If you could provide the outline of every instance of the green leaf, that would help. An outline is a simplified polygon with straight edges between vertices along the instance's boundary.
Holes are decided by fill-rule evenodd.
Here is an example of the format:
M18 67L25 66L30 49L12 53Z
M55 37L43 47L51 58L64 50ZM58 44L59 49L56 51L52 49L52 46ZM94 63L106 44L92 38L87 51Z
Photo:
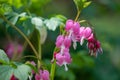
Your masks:
M19 14L15 12L10 12L12 13L7 13L6 17L7 17L10 22L14 25L17 23L19 16ZM11 25L6 24L6 28L7 28Z
M41 26L39 31L40 35L40 42L42 45L45 41L47 37L47 30L45 26L42 27Z
M13 68L11 66L7 65L3 65L1 66L0 67L0 79L5 80L10 80L11 75L12 77L13 72Z
M83 1L81 0L74 0L74 2L77 8L77 10L81 11L83 8Z
M65 16L61 15L56 15L55 17L59 19L60 19L60 21L65 23L67 19Z
M55 31L56 29L61 23L60 19L53 17L49 19L46 19L44 22L46 26L49 30Z
M0 62L3 63L9 63L9 60L6 54L3 50L0 49Z
M31 69L35 71L37 74L38 71L36 67L32 64L29 62L27 62L26 65L29 65L27 66L31 67Z
M41 51L39 50L40 48L40 44L41 46L40 41L40 33L36 28L32 34L31 39L30 39L33 45L37 51L37 52Z
M22 6L23 5L21 0L8 0L8 3L12 5L13 6L17 7L18 8Z
M0 14L3 14L1 15L6 14L12 11L12 10L11 6L7 3L3 3L1 4L0 5Z
M88 7L91 3L91 1L87 1L89 2L85 2L83 7L85 8Z
M43 26L43 22L41 18L37 17L33 17L31 20L31 23L35 25L37 27L35 28Z
M31 34L34 30L34 26L32 25L31 20L29 17L28 20L27 18L24 22L23 20L23 24L22 24L24 29L23 29L25 33L27 36Z
M22 65L18 65L16 69L14 69L14 73L15 77L16 77L20 80L27 80L30 72L31 72L31 68L27 65L23 64Z
M91 1L86 2L88 1L86 0L74 0L74 2L76 6L78 11L81 11L82 9L87 7L91 2Z
M31 23L35 25L35 29L38 30L39 33L37 34L40 34L41 38L38 39L40 39L40 43L43 44L45 41L47 37L47 30L43 23L43 22L42 18L38 17L34 17L31 19Z
M30 72L31 72L31 69L28 65L24 64L19 64L15 63L17 64L13 63L9 65L0 65L0 79L5 80L10 80L10 77L13 75L20 80L27 80ZM18 67L14 67L13 64L17 66Z

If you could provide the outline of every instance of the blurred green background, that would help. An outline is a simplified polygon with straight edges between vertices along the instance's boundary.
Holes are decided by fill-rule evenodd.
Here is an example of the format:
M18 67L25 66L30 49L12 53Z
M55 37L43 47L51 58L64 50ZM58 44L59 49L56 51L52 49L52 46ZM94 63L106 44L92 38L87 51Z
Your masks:
M69 67L69 71L67 72L64 71L64 67L61 67L63 68L57 66L55 80L120 80L120 29L120 0L92 0L92 4L88 7L83 10L80 16L80 20L85 19L87 20L92 24L95 29L97 37L100 41L103 49L103 54L98 56L97 58L92 57L88 55L88 51L85 44L84 43L84 47L79 46L78 45L77 50L73 50L72 46L71 49L71 53L73 61L71 62L73 63L68 66ZM77 13L75 5L72 0L32 0L34 1L29 8L31 13L35 13L38 16L42 16L46 18L48 18L56 14L61 14L65 16L69 19L74 19ZM48 36L46 41L44 45L42 45L43 57L44 61L47 65L47 66L50 71L50 61L52 57L52 53L55 46L55 40L58 34L58 31L54 32L50 31L48 31ZM6 39L4 30L5 29L0 27L0 46L2 49L7 40Z

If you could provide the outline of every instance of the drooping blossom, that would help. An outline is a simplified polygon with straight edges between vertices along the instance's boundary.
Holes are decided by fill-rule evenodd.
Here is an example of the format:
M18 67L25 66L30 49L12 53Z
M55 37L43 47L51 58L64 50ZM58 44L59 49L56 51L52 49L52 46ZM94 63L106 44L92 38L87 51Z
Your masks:
M63 54L65 49L67 48L68 50L71 45L71 39L67 36L59 35L57 38L56 43L56 45L59 49L60 47L60 53Z
M92 35L88 38L88 43L87 44L89 51L90 54L96 56L97 56L98 53L102 53L102 50L100 42L96 39L95 40L94 34L90 34Z
M79 36L80 44L82 45L84 43L84 39L86 39L87 40L90 36L92 33L92 29L89 27L80 27L80 31Z
M39 74L38 72L35 76L35 80L50 80L49 76L49 72L46 70L39 70Z
M77 43L77 37L79 34L79 30L80 32L79 27L80 29L80 24L79 23L72 20L68 20L66 21L65 30L69 33L68 37L72 39L71 40L73 41L73 47L75 50L77 46L76 41Z
M68 64L70 64L72 60L70 56L69 49L73 41L73 47L75 50L77 46L77 42L80 42L81 46L84 42L84 40L88 41L88 47L90 54L96 56L98 52L102 52L102 48L100 46L100 42L94 38L92 29L89 27L80 27L80 24L79 23L72 20L67 20L66 23L65 28L66 34L60 35L57 37L56 41L55 45L56 43L56 47L60 49L61 50L59 50L56 52L54 52L54 58L52 61L53 63L54 59L55 59L56 59L56 63L60 66L64 65L65 67L66 72L68 70L67 65Z
M67 65L68 64L70 64L72 60L69 52L68 51L64 51L64 54L57 53L56 56L56 60L57 62L56 63L60 66L64 65L65 67L66 72L68 70Z

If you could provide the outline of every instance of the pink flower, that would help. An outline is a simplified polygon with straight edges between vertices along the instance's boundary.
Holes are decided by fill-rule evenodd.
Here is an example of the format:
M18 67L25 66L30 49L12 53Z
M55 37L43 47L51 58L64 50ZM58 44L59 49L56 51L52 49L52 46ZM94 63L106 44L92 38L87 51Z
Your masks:
M7 55L8 55L9 58L12 58L14 50L14 45L11 43L7 45L5 50Z
M35 80L50 80L49 77L49 72L46 70L40 70L38 75L37 73L35 76Z
M86 27L84 31L83 37L84 36L87 40L89 38L92 33L92 29L90 27Z
M63 44L66 48L69 48L71 45L71 39L67 36L65 36Z
M74 20L67 20L66 22L66 26L65 27L66 31L70 32L70 31L74 32L72 33L76 35L78 34L79 34L79 32L80 24L77 22L72 21Z
M71 39L67 36L64 37L63 35L59 35L57 38L56 42L56 46L61 49L60 50L61 54L63 54L65 49L67 48L68 50L71 45Z
M65 29L69 34L68 37L71 38L72 42L73 40L73 46L75 50L77 46L76 41L77 43L77 37L79 34L80 29L78 28L80 28L80 24L77 22L72 21L74 20L67 20L66 24Z
M60 66L64 65L65 67L66 72L68 70L67 65L68 64L70 64L72 60L68 51L65 51L64 54L60 55L62 54L58 53L56 54L56 58L57 62L56 63Z
M66 26L65 27L66 31L70 31L72 28L74 24L74 21L70 19L66 21Z
M92 33L92 29L89 27L84 28L86 27L80 27L80 33L79 34L80 42L81 46L84 42L84 38L85 39L87 40L90 36Z
M22 45L13 43L9 43L6 47L5 49L6 53L10 59L11 58L12 58L15 53L16 55L16 52L18 56L23 50L23 49Z
M92 35L88 38L88 44L87 44L89 51L90 54L96 56L97 56L98 53L102 53L102 49L99 41L94 38L94 34L90 34Z
M66 36L64 37L63 35L59 35L57 38L56 42L56 46L60 48L63 46L67 48L69 48L71 45L71 39Z
M64 36L63 35L59 35L56 40L56 45L57 47L61 47L63 43L64 39Z

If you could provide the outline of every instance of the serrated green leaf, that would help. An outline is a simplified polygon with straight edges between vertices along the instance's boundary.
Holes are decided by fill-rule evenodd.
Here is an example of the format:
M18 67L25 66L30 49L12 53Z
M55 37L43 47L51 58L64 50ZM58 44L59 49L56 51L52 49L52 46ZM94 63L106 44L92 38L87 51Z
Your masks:
M85 2L83 7L85 8L89 6L91 3L91 1L87 2Z
M6 54L3 50L0 49L0 62L3 63L9 63L9 60Z

